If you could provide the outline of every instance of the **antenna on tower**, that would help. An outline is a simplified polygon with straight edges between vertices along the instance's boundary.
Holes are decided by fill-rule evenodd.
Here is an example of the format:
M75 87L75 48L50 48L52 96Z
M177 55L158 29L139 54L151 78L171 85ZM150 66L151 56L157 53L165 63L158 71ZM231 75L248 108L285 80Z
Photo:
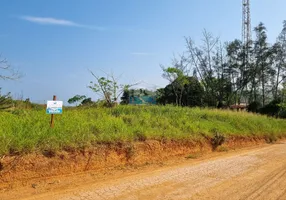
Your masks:
M245 46L251 41L251 24L250 7L250 0L242 0L242 5L243 10L242 17L242 41Z

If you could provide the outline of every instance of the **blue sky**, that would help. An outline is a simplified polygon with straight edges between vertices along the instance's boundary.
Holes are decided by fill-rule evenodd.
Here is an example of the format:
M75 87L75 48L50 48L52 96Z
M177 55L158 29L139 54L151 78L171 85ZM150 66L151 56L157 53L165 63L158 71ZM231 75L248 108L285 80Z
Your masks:
M161 76L160 64L169 65L174 54L182 53L185 49L184 36L190 36L196 41L200 40L203 28L220 37L222 41L230 41L236 38L241 39L241 0L106 0L27 0L23 1L15 0L2 0L0 10L0 53L7 58L12 66L20 71L25 75L18 81L0 81L0 85L5 93L9 91L16 97L30 98L34 102L43 103L55 94L60 99L66 101L71 97L77 94L87 95L94 99L97 97L86 87L92 79L88 69L102 76L102 71L111 72L121 76L120 82L129 83L144 81L142 87L152 88L165 86L166 82ZM264 22L267 28L270 42L274 42L282 27L282 21L286 19L286 0L251 0L252 27L256 26L260 21Z

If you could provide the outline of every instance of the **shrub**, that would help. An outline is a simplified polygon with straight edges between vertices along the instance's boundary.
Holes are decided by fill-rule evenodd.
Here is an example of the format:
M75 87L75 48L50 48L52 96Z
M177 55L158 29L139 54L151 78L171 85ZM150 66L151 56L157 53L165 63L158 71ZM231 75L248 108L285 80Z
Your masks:
M261 107L261 103L256 101L255 101L253 102L252 102L248 105L247 110L249 112L257 113Z
M280 109L279 103L280 105L281 101L280 99L277 99L270 102L270 103L259 109L259 113L264 114L270 116L275 116L277 117L281 108Z
M225 141L225 136L217 132L217 130L214 130L214 136L211 140L212 148L214 150L216 150L218 146L222 145Z
M11 99L10 93L6 94L7 95L2 95L1 92L1 87L0 89L0 111L6 110L12 107L13 106L12 101L12 97Z
M284 108L285 109L281 109L278 115L279 118L286 119L286 109Z

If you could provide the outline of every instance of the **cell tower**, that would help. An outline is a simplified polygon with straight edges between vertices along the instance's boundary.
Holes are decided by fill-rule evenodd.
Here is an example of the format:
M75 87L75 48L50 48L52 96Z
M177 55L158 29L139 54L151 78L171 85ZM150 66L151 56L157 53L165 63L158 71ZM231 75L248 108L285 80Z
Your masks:
M243 10L242 17L242 41L244 45L248 45L251 40L251 24L250 7L250 0L242 0L242 6Z
M247 72L250 66L249 65L250 59L249 50L249 46L252 39L251 34L251 25L250 6L250 0L242 0L242 37L243 47L245 51L244 64L244 68L242 76L243 76L243 81L248 75L246 74L248 74ZM248 85L247 82L244 89L247 91L248 89ZM244 101L247 102L247 101L246 97ZM240 99L239 102L240 104Z

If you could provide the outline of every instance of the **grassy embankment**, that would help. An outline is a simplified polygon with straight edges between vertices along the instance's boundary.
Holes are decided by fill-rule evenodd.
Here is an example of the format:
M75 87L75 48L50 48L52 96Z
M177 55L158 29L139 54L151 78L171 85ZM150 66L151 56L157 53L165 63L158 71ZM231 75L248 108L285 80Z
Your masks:
M226 138L233 136L252 137L263 137L273 139L286 136L286 124L285 120L280 120L247 113L240 113L229 111L224 111L194 108L186 108L166 106L167 107L151 106L119 106L116 108L101 108L79 109L64 110L63 115L56 115L55 120L55 128L51 129L49 125L50 116L46 114L44 110L21 110L15 113L0 112L0 156L5 155L23 153L27 153L35 151L73 149L89 147L101 143L110 143L123 142L142 141L150 139L161 140L186 140L203 141L205 137L212 138L217 134L223 135Z

